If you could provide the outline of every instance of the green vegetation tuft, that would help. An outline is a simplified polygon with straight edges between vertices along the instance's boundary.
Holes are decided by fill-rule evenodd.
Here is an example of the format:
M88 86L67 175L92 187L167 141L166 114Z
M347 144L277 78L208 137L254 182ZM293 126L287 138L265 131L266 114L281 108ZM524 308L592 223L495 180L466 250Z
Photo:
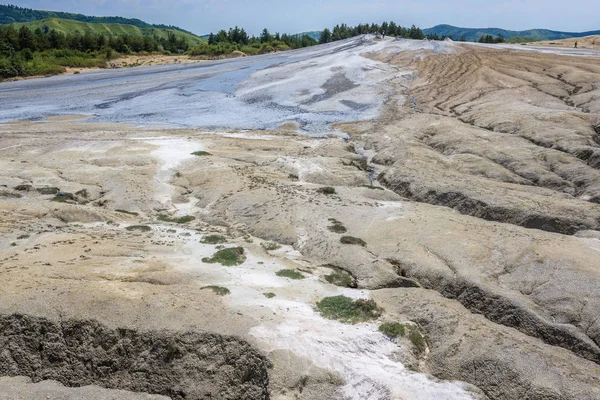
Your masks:
M277 272L276 275L280 277L283 277L295 280L301 280L306 278L303 274L295 270L288 269L284 269Z
M206 286L201 288L203 290L211 290L216 294L220 296L225 296L230 294L231 293L229 289L224 287L216 286Z
M51 201L63 203L67 202L71 202L75 201L73 194L69 193L59 193L51 199Z
M333 224L327 228L332 232L341 234L347 232L347 230L340 221L335 220L337 219L330 218L329 221Z
M424 352L427 346L426 340L424 335L416 328L412 328L414 329L411 329L409 335L409 339L413 344L418 352L420 353Z
M345 296L336 296L332 297L326 297L317 303L317 309L323 317L340 321L340 322L353 324L379 318L383 311L372 299L362 299L354 300Z
M201 239L201 243L206 244L215 245L220 244L227 243L227 239L224 237L220 235L209 235L207 236L206 236Z
M4 190L0 190L0 197L13 198L22 198L22 195L18 193L14 193L10 191Z
M335 188L331 187L324 187L317 189L317 192L323 194L328 195L332 195L336 193L336 192Z
M355 245L359 245L365 247L366 247L367 243L363 240L359 238L348 236L345 236L341 237L340 241L342 244Z
M244 247L236 247L234 248L228 248L217 251L212 257L208 258L203 258L201 262L214 264L215 263L219 263L224 266L235 266L243 264L245 262L246 258L244 254Z
M411 324L403 324L395 322L388 322L380 325L379 330L381 332L390 338L405 337L408 335L408 338L416 349L418 353L424 352L427 346L426 339L425 337L417 327Z
M43 195L57 195L60 190L59 188L55 187L47 187L43 188L40 188L36 189L38 193L42 194Z
M394 338L401 336L405 336L407 330L406 325L395 322L390 322L386 323L380 324L379 331L388 336Z
M152 228L150 226L144 225L135 225L131 226L124 228L129 231L136 231L147 232L152 231Z
M17 240L19 240L27 239L31 236L27 234L24 234L19 236L18 235Z
M120 213L126 214L134 216L139 216L139 213L120 209L116 209L115 211L119 213Z
M267 292L269 293L263 293L264 296L269 299L276 297L276 294L271 292Z
M277 243L271 242L263 242L262 244L261 242L261 247L267 251L274 251L280 249L281 247L282 246Z
M171 217L167 215L161 214L158 216L158 220L162 222L176 223L179 224L185 224L195 220L195 217L191 216L175 217Z
M354 288L357 286L355 281L353 277L349 273L338 267L331 265L327 265L325 266L333 271L331 274L324 276L325 280L331 284L342 287Z
M201 157L202 156L212 156L212 154L208 152L204 151L197 151L190 154Z

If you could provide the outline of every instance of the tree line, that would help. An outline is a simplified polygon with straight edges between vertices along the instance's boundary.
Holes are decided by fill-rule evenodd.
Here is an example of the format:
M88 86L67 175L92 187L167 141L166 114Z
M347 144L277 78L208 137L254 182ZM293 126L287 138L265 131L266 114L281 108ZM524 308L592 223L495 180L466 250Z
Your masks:
M500 34L495 37L491 35L482 35L478 41L480 43L491 43L496 44L501 43L505 43L505 38Z
M364 34L384 34L391 36L420 40L426 38L422 30L414 25L409 28L398 25L392 21L390 22L384 22L381 24L362 24L352 27L346 24L336 25L331 31L327 28L322 31L320 36L319 43L327 43L345 39Z

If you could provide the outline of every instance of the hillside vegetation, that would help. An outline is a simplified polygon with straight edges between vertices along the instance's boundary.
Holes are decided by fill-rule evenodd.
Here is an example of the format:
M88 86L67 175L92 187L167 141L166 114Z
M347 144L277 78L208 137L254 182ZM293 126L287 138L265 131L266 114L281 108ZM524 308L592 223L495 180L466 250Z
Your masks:
M477 41L482 37L489 36L497 37L502 36L509 42L519 42L545 40L554 40L575 37L581 37L600 34L600 31L578 32L563 32L544 29L534 29L522 31L514 31L497 28L467 28L457 27L450 25L438 25L431 28L424 29L425 35L434 35L450 37L456 40Z
M18 29L22 26L26 26L34 31L38 28L45 32L52 30L64 34L83 34L87 32L98 35L113 36L125 35L136 36L148 36L158 38L168 39L169 35L174 35L185 40L189 46L195 46L206 42L204 39L186 32L171 28L159 28L151 26L141 27L129 24L115 23L92 23L60 18L49 18L30 22L25 22L12 24Z

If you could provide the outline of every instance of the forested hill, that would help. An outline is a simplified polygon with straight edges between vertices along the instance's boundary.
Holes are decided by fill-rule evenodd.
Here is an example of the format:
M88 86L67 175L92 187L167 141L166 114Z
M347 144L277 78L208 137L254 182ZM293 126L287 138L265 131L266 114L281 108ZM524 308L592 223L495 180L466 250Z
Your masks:
M31 22L44 19L57 18L77 21L91 23L116 24L131 25L141 28L153 28L177 30L191 34L192 33L178 27L174 26L159 24L150 24L138 19L119 17L99 17L63 12L35 10L20 7L12 5L0 5L0 25L23 22Z
M600 34L600 31L576 32L567 32L555 31L544 29L533 29L522 31L514 31L497 28L465 28L448 25L439 25L423 30L426 35L450 36L455 40L477 41L483 36L489 35L496 37L500 35L508 41L525 41L548 40L556 40L574 37L581 37Z

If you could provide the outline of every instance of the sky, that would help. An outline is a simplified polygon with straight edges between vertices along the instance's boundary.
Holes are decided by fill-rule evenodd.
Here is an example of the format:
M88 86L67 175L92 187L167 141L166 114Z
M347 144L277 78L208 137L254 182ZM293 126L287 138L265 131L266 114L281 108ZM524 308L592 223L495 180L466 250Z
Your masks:
M251 34L258 34L266 26L271 32L294 33L317 30L343 23L354 25L362 22L377 23L392 20L403 26L415 25L426 28L439 24L449 24L457 26L474 28L497 27L513 30L540 28L574 32L600 30L600 16L599 0L498 0L494 1L478 0L294 0L287 0L0 0L0 2L36 9L71 12L97 16L121 16L131 18L138 18L150 23L175 25L197 34L204 34L235 26L243 27Z

